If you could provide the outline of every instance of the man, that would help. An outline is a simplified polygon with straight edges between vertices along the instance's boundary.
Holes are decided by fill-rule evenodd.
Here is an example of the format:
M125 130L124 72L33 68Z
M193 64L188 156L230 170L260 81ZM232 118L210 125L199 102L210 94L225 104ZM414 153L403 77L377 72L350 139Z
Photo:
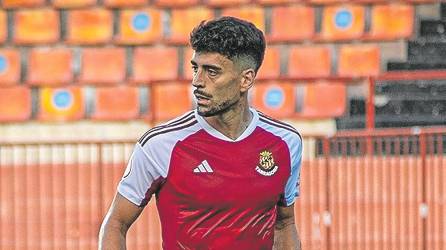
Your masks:
M203 22L192 31L190 40L194 53L192 59L194 95L197 101L196 110L146 132L137 143L118 188L118 192L102 225L100 235L100 249L125 249L126 232L155 193L162 228L163 248L168 250L177 249L238 249L243 250L266 249L301 249L294 220L294 200L298 194L302 145L301 137L292 126L268 117L248 106L248 91L252 86L264 56L265 44L264 34L252 24L232 17L224 17L213 21Z

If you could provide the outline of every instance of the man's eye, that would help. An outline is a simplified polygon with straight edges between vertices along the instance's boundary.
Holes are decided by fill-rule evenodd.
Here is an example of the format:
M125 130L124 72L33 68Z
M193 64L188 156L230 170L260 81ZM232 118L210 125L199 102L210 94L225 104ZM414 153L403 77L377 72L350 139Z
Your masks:
M214 70L210 69L211 70L208 70L209 75L212 76L217 76L218 72Z
M192 66L193 73L197 73L198 69L198 67L196 66Z

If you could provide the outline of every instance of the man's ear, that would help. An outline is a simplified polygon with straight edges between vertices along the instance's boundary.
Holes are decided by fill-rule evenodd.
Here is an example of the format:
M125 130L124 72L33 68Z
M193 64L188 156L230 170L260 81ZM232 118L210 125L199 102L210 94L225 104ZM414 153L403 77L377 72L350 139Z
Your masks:
M243 71L242 72L241 87L240 91L242 92L246 92L247 91L253 86L256 75L256 72L251 68L250 68Z

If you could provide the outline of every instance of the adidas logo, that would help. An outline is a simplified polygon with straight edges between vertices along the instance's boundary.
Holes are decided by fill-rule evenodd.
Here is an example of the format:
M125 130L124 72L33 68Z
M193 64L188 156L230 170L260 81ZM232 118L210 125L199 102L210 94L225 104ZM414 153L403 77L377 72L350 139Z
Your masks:
M202 163L195 168L193 170L194 173L212 173L213 171L213 170L210 166L208 162L205 159Z

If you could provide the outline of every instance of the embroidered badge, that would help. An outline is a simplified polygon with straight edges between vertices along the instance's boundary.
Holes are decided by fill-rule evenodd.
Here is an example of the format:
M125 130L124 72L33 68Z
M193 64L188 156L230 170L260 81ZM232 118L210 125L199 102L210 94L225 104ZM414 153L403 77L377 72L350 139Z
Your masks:
M275 164L273 156L271 152L265 150L260 153L259 165L256 167L256 171L261 174L265 176L271 176L277 172L278 168L277 164L276 166Z

